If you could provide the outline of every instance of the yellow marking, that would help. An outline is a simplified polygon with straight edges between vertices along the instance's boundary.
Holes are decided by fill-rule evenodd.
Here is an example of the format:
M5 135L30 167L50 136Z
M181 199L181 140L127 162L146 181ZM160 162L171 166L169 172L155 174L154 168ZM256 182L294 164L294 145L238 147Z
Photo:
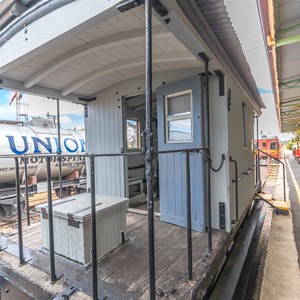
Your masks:
M287 164L291 175L292 179L293 182L297 193L298 198L298 202L300 206L300 191L299 186L295 178L294 174L292 170L288 159L286 159Z
M273 199L272 198L272 194L268 194L260 193L258 195L268 201L272 201Z
M281 210L289 210L289 208L287 202L281 201L273 201L273 205L277 207L276 208L280 209Z

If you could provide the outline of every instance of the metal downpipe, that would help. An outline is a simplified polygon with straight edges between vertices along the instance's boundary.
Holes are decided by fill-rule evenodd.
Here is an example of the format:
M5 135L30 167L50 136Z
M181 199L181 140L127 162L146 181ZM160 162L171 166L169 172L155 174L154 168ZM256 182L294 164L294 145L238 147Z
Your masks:
M211 252L212 250L212 237L211 214L211 176L210 172L211 164L210 141L210 120L209 113L210 115L209 98L209 59L206 55L206 54L202 52L203 53L199 53L199 56L203 61L205 65L205 104L206 126L206 143L205 147L207 148L206 166L206 170L207 198L207 220L208 242L208 251Z

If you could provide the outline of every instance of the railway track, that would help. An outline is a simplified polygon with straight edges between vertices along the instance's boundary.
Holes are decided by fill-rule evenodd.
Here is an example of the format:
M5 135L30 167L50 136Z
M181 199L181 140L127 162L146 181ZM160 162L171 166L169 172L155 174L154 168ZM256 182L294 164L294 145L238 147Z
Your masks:
M32 197L29 198L30 221L30 223L35 223L40 221L40 215L39 213L34 211L35 206L38 205L45 203L48 201L48 196L47 192L44 193L36 194ZM16 220L8 222L4 222L0 221L0 234L6 234L17 228L17 220ZM22 216L22 224L23 226L27 226L27 224L26 207L25 209ZM55 192L52 192L52 200L54 201L60 199L56 196Z
M214 286L205 299L215 300L224 299L229 300L238 299L240 300L247 299L247 293L250 283L251 272L254 273L254 267L253 263L265 216L265 212L262 212L263 201L258 200L251 214L245 222L235 242L233 249L232 249Z

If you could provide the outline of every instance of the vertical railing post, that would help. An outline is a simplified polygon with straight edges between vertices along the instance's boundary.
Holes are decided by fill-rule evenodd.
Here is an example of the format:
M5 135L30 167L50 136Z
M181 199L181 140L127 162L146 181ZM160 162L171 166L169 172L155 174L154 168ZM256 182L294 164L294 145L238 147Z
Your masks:
M29 204L29 200L28 183L28 171L27 167L28 161L26 156L24 156L24 167L25 183L25 190L26 204L27 222L27 226L30 226L30 217Z
M19 261L20 265L23 265L25 262L23 248L23 242L22 223L22 206L21 201L20 182L19 162L19 158L15 158L15 163L16 187L17 207L18 228L18 232L19 252Z
M187 216L187 247L188 267L188 279L191 280L193 279L193 266L192 247L192 230L191 209L191 195L190 174L190 155L189 151L186 151L186 196Z
M53 215L52 194L51 173L51 157L46 157L47 163L47 181L48 201L48 216L49 236L49 240L50 260L51 282L51 283L55 283L57 279L55 268L54 238L53 225Z
M153 195L153 167L152 163L153 159L153 143L152 120L152 0L145 0L145 25L146 47L146 65L145 69L146 93L146 141L145 170L145 174L147 182L147 195L148 217L148 249L149 271L150 297L151 300L155 299L156 295L155 280L155 255L154 232L154 218Z
M284 202L286 202L286 174L285 165L282 161L283 173L283 181L284 195Z
M257 175L258 183L257 181L258 187L258 192L261 192L261 181L260 164L260 156L259 149L260 151L259 146L259 133L258 124L259 126L258 119L258 115L256 118L256 132L257 148Z
M206 112L205 110L206 120L206 145L205 145L207 149L206 174L207 192L207 221L208 241L208 251L211 252L212 248L212 239L211 210L211 175L210 171L211 165L211 160L210 137L210 114L209 91L209 59L206 54L202 52L198 54L199 56L203 61L205 65L205 104Z
M92 277L93 287L93 300L98 300L98 285L97 264L97 242L96 221L96 204L95 183L95 157L94 155L90 155L90 171L91 193L91 202L92 224L92 273L93 279Z
M62 170L61 149L61 140L60 115L60 103L58 98L57 100L57 124L58 142L58 149L57 153L59 156L58 155L59 177L59 182L60 191L59 193L61 199L62 197L62 188L63 190L62 183Z

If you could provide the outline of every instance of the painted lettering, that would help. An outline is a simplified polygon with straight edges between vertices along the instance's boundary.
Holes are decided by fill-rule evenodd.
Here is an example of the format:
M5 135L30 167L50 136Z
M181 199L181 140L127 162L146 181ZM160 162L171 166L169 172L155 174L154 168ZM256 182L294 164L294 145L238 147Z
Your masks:
M27 137L23 136L21 136L21 137L23 141L23 150L20 150L16 149L16 145L15 143L14 136L6 136L8 139L9 145L12 152L16 154L25 154L28 150L28 146Z
M46 142L45 142L42 140L38 138L34 137L32 137L33 142L34 146L34 151L32 152L37 154L42 152L41 151L39 148L39 144L43 146L49 153L52 153L52 147L51 142L49 137L45 138Z
M79 140L81 147L81 152L83 152L84 154L85 150L85 141L83 139L79 139Z
M64 145L67 151L71 153L73 153L77 151L78 149L78 144L76 140L75 139L67 138L64 141ZM70 145L71 147L70 142L73 144L73 148L74 149L70 148ZM74 147L75 145L75 149Z

